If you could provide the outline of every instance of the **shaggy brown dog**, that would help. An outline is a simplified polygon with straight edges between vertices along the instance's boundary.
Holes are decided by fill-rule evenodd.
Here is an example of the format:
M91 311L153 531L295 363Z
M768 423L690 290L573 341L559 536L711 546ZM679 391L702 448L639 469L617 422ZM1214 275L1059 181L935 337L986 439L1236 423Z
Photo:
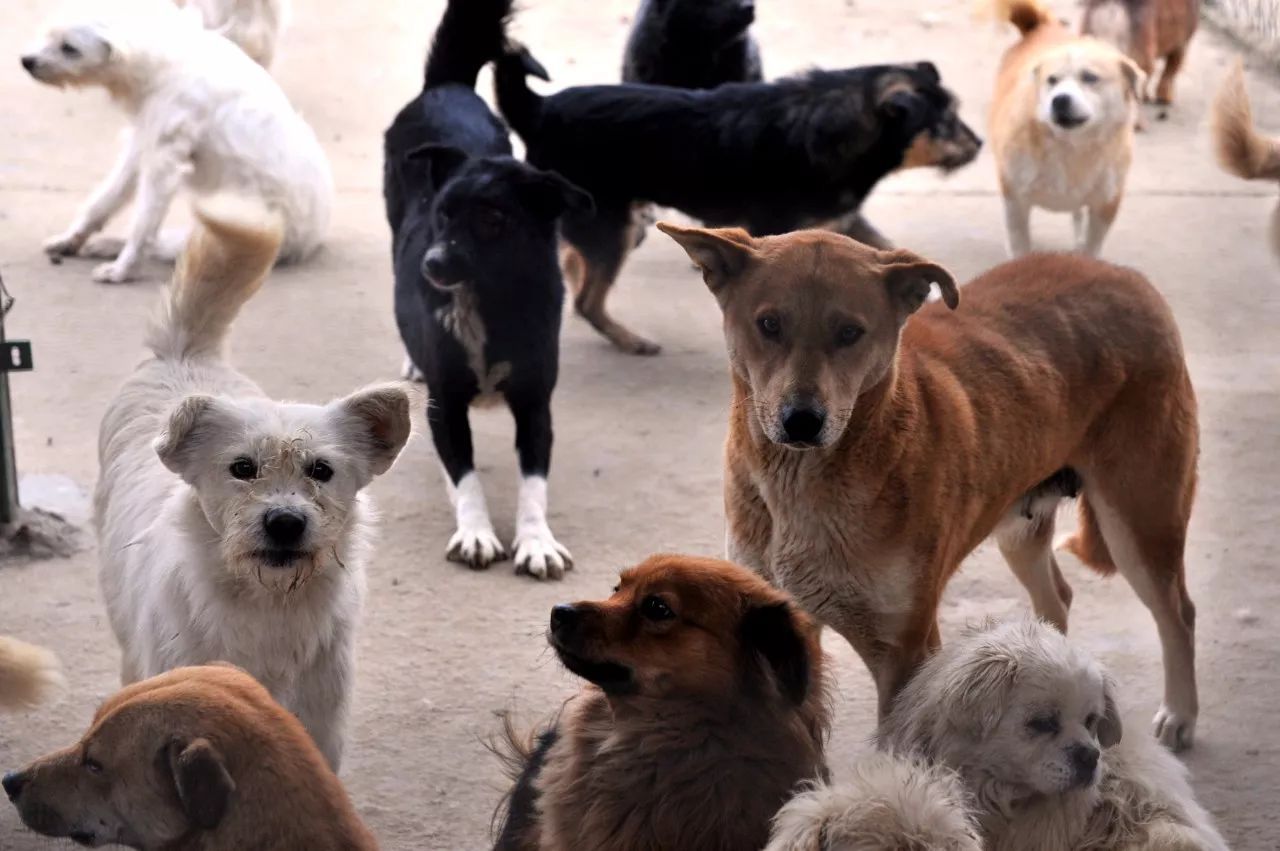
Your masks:
M47 836L68 837L84 845L120 844L134 848L173 851L248 851L252 849L306 849L310 851L376 851L376 842L360 820L339 781L297 719L272 700L267 691L246 673L229 665L181 668L129 686L104 702L81 741L3 777L3 788L28 827Z
M566 703L557 720L533 742L512 740L515 785L496 847L505 851L658 851L738 851L762 848L769 838L770 820L798 784L826 774L822 755L830 719L817 626L781 593L742 567L715 560L660 554L625 572L610 599L554 607L548 639L567 668L592 683Z
M1245 86L1243 64L1238 62L1224 82L1214 102L1212 116L1213 130L1219 162L1229 173L1248 180L1280 180L1280 138L1267 138L1255 129L1251 106ZM1272 216L1271 241L1274 252L1280 258L1280 203Z
M1155 721L1161 739L1174 748L1190 744L1198 708L1194 669L1194 609L1185 586L1183 556L1194 488L1197 451L1196 404L1175 322L1163 298L1141 274L1075 255L1034 255L993 268L960 291L948 271L907 250L879 251L829 232L807 231L755 240L742 231L683 228L659 223L697 262L722 309L733 384L725 474L729 558L759 570L850 641L874 673L882 714L916 667L940 644L936 613L944 587L966 556L992 534L1041 615L1065 630L1070 591L1051 554L1055 509L1060 499L1081 490L1081 530L1072 550L1097 571L1122 573L1155 617L1165 654L1165 699ZM943 301L925 304L931 282L940 284Z
M1157 59L1163 59L1164 65L1155 93L1155 103L1164 105L1172 104L1174 80L1184 60L1189 43L1197 28L1200 9L1199 0L1085 0L1086 7L1082 21L1082 32L1108 41L1132 58L1148 77L1143 93L1144 100L1151 100L1148 91Z

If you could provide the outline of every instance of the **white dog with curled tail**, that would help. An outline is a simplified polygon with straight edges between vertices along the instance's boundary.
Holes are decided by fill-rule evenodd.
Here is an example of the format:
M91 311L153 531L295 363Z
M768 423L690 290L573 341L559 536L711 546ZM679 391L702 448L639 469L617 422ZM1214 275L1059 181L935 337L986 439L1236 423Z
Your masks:
M268 69L274 58L280 36L288 23L290 8L288 0L176 0L178 6L194 9L199 12L204 26L224 36L240 47L251 59Z
M227 192L253 198L282 215L284 231L279 257L284 263L303 260L319 248L328 229L334 188L329 164L315 135L270 75L227 39L201 26L199 17L160 0L121 0L77 12L66 12L49 28L37 46L22 57L22 65L35 80L54 86L103 87L129 116L134 126L112 170L65 231L45 241L44 249L53 259L80 254L112 261L94 268L94 281L116 283L134 279L148 254L172 261L186 240L184 230L159 231L174 196L183 188L198 196ZM128 201L137 200L127 238L91 240Z
M226 660L249 671L302 722L336 771L339 764L353 673L354 637L365 588L364 555L371 517L361 489L390 468L410 435L410 396L400 386L376 386L323 405L273 402L225 360L223 343L233 317L261 284L280 246L280 218L253 202L219 196L197 206L198 225L178 267L164 307L146 340L155 356L139 366L108 407L99 434L100 477L95 498L102 586L111 622L122 649L125 684L178 667Z

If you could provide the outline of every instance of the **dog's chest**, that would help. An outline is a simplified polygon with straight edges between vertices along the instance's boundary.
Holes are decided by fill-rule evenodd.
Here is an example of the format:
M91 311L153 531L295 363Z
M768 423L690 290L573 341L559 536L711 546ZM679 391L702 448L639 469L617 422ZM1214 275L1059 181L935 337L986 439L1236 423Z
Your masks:
M1126 168L1099 151L1077 151L1055 146L1037 158L1028 152L1011 157L1006 169L1005 182L1035 206L1058 212L1071 212L1087 206L1100 206L1114 200L1122 191Z
M442 327L462 348L466 356L468 367L474 375L481 398L497 394L500 385L511 375L511 362L501 361L490 364L486 356L486 347L488 343L488 332L479 310L475 296L463 286L451 291L452 299L450 303L436 309L435 316Z

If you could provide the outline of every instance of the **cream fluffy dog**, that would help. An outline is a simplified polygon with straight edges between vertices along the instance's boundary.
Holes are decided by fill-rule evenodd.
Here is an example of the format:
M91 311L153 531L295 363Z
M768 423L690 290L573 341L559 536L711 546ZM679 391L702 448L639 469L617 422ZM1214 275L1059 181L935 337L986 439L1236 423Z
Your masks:
M46 699L63 682L57 659L50 651L6 636L0 636L0 710L16 710L34 707Z
M1038 0L994 0L999 16L1017 26L1023 38L1006 52L999 71L990 119L990 134L1004 203L1009 253L1016 257L1031 251L1030 216L1033 206L1073 214L1077 249L1096 257L1119 209L1132 152L1137 96L1145 76L1133 61L1103 41L1074 35Z
M1152 737L1141 733L1124 737L1112 683L1100 666L1047 624L1028 618L971 629L929 658L902 692L876 735L882 748L911 753L958 771L970 793L988 851L1225 851L1226 845L1195 800L1183 765Z
M177 5L195 9L200 13L204 26L224 36L236 44L251 58L265 68L270 66L274 57L281 32L288 23L289 9L288 0L177 0Z
M771 840L765 851L958 851L982 851L977 829L967 809L967 795L957 775L946 768L881 752L862 758L855 765L851 777L836 784L817 783L793 797L775 816Z
M1243 63L1238 61L1223 83L1214 101L1211 118L1215 147L1220 164L1229 173L1248 180L1280 180L1280 137L1264 136L1255 126L1252 110L1245 84ZM1280 259L1280 203L1272 213L1270 242L1276 255Z
M104 597L123 656L122 680L127 684L176 667L224 660L245 668L302 721L333 767L339 764L353 665L353 640L366 583L361 559L370 519L361 490L391 466L410 434L409 398L399 386L372 387L325 405L274 402L224 360L222 344L232 318L262 282L279 246L278 220L247 202L218 196L196 209L200 224L179 263L165 309L147 336L154 357L140 365L108 408L99 431L100 476L95 501Z
M158 232L175 193L183 186L198 196L223 191L256 198L283 215L284 231L281 260L301 260L317 250L328 228L333 189L329 165L313 131L294 110L270 75L224 37L200 27L194 16L166 3L141 1L68 16L50 28L40 46L22 57L22 64L35 79L56 86L102 86L131 117L134 127L118 161L66 232L45 241L45 251L54 257L77 254L123 205L136 196L136 208L127 239L91 242L85 251L92 256L115 258L93 270L95 281L120 282L133 278L148 250L171 260L186 239L182 232Z

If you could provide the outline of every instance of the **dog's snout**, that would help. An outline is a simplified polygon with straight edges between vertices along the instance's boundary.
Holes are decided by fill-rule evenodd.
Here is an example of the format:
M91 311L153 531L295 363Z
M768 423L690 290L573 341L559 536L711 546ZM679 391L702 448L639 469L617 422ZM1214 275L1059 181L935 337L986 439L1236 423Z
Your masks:
M37 58L33 55L25 55L21 57L21 65L29 73L34 71L38 62Z
M571 632L581 620L581 613L575 606L568 604L560 604L553 607L550 617L550 629L554 635L562 636Z
M446 249L442 245L436 244L426 251L421 262L421 272L428 280L439 281L445 272Z
M816 441L823 429L826 419L826 413L819 406L807 405L786 405L782 411L782 427L789 442L804 444L810 444Z
M1070 95L1063 93L1059 93L1052 98L1051 103L1051 108L1055 116L1063 116L1070 115L1072 110L1072 99Z
M1070 747L1070 758L1077 780L1082 783L1087 783L1092 781L1099 759L1099 750L1091 745L1077 744Z
M1 782L8 799L12 802L16 802L28 780L28 776L23 773L11 772L4 775Z
M263 520L264 529L271 542L277 545L286 547L295 545L300 541L306 530L307 524L306 516L295 510L286 508L272 508L265 513Z

